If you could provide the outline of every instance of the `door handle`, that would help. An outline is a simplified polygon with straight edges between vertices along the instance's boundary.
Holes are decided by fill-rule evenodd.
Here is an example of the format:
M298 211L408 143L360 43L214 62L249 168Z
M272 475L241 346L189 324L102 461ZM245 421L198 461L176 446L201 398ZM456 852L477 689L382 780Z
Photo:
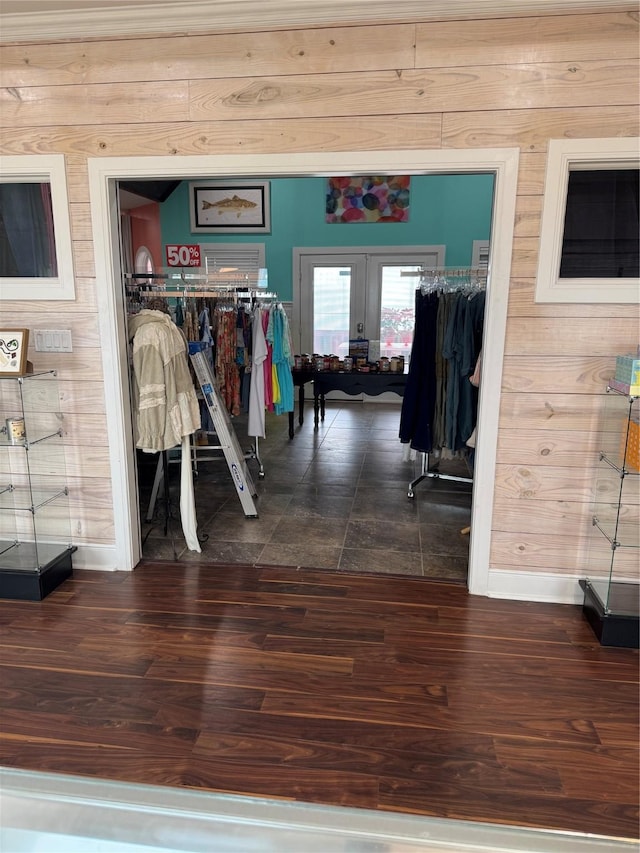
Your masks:
M363 322L359 322L358 324L357 322L357 332L358 334L362 334L364 331L364 324Z

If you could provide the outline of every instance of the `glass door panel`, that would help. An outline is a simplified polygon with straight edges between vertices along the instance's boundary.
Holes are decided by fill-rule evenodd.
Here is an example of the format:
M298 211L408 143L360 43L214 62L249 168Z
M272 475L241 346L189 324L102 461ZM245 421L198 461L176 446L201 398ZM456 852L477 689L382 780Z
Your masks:
M380 355L388 357L403 355L407 364L410 357L414 327L416 285L420 282L419 273L421 266L415 265L391 265L383 264L381 268L381 302L379 322ZM403 272L418 273L414 276L402 276Z
M352 270L350 266L338 267L314 266L313 271L313 352L321 354L342 354L347 349L350 335L350 311Z
M343 356L348 355L350 339L361 338L369 340L371 357L403 355L407 364L410 356L414 325L415 291L420 281L419 270L444 265L444 247L433 247L416 250L399 249L395 252L338 252L333 249L325 253L319 252L300 253L300 352Z
M305 353L334 354L343 357L348 354L350 338L363 335L364 323L365 282L366 261L364 256L356 256L345 253L337 255L321 254L310 254L301 256L300 279L300 351Z

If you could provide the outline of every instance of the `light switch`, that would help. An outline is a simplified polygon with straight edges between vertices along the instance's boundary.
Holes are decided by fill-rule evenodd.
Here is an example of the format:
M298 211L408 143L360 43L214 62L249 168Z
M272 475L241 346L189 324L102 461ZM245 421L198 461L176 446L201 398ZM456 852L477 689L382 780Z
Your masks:
M71 330L39 330L34 330L35 350L39 352L73 352L72 344Z

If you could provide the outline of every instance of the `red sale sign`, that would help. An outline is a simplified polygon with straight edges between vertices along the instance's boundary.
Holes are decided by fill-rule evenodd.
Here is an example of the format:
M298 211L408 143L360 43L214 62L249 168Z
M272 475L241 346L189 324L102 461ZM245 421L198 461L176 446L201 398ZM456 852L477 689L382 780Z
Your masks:
M167 265L171 267L199 267L201 262L199 245L195 244L191 245L167 245L166 249Z

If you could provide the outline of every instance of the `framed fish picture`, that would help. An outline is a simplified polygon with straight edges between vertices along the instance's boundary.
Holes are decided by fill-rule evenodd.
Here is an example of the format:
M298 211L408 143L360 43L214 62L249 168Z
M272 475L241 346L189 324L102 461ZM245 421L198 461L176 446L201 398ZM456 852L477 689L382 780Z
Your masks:
M192 233L270 233L270 185L268 181L248 181L207 181L193 182L189 183L191 228Z

